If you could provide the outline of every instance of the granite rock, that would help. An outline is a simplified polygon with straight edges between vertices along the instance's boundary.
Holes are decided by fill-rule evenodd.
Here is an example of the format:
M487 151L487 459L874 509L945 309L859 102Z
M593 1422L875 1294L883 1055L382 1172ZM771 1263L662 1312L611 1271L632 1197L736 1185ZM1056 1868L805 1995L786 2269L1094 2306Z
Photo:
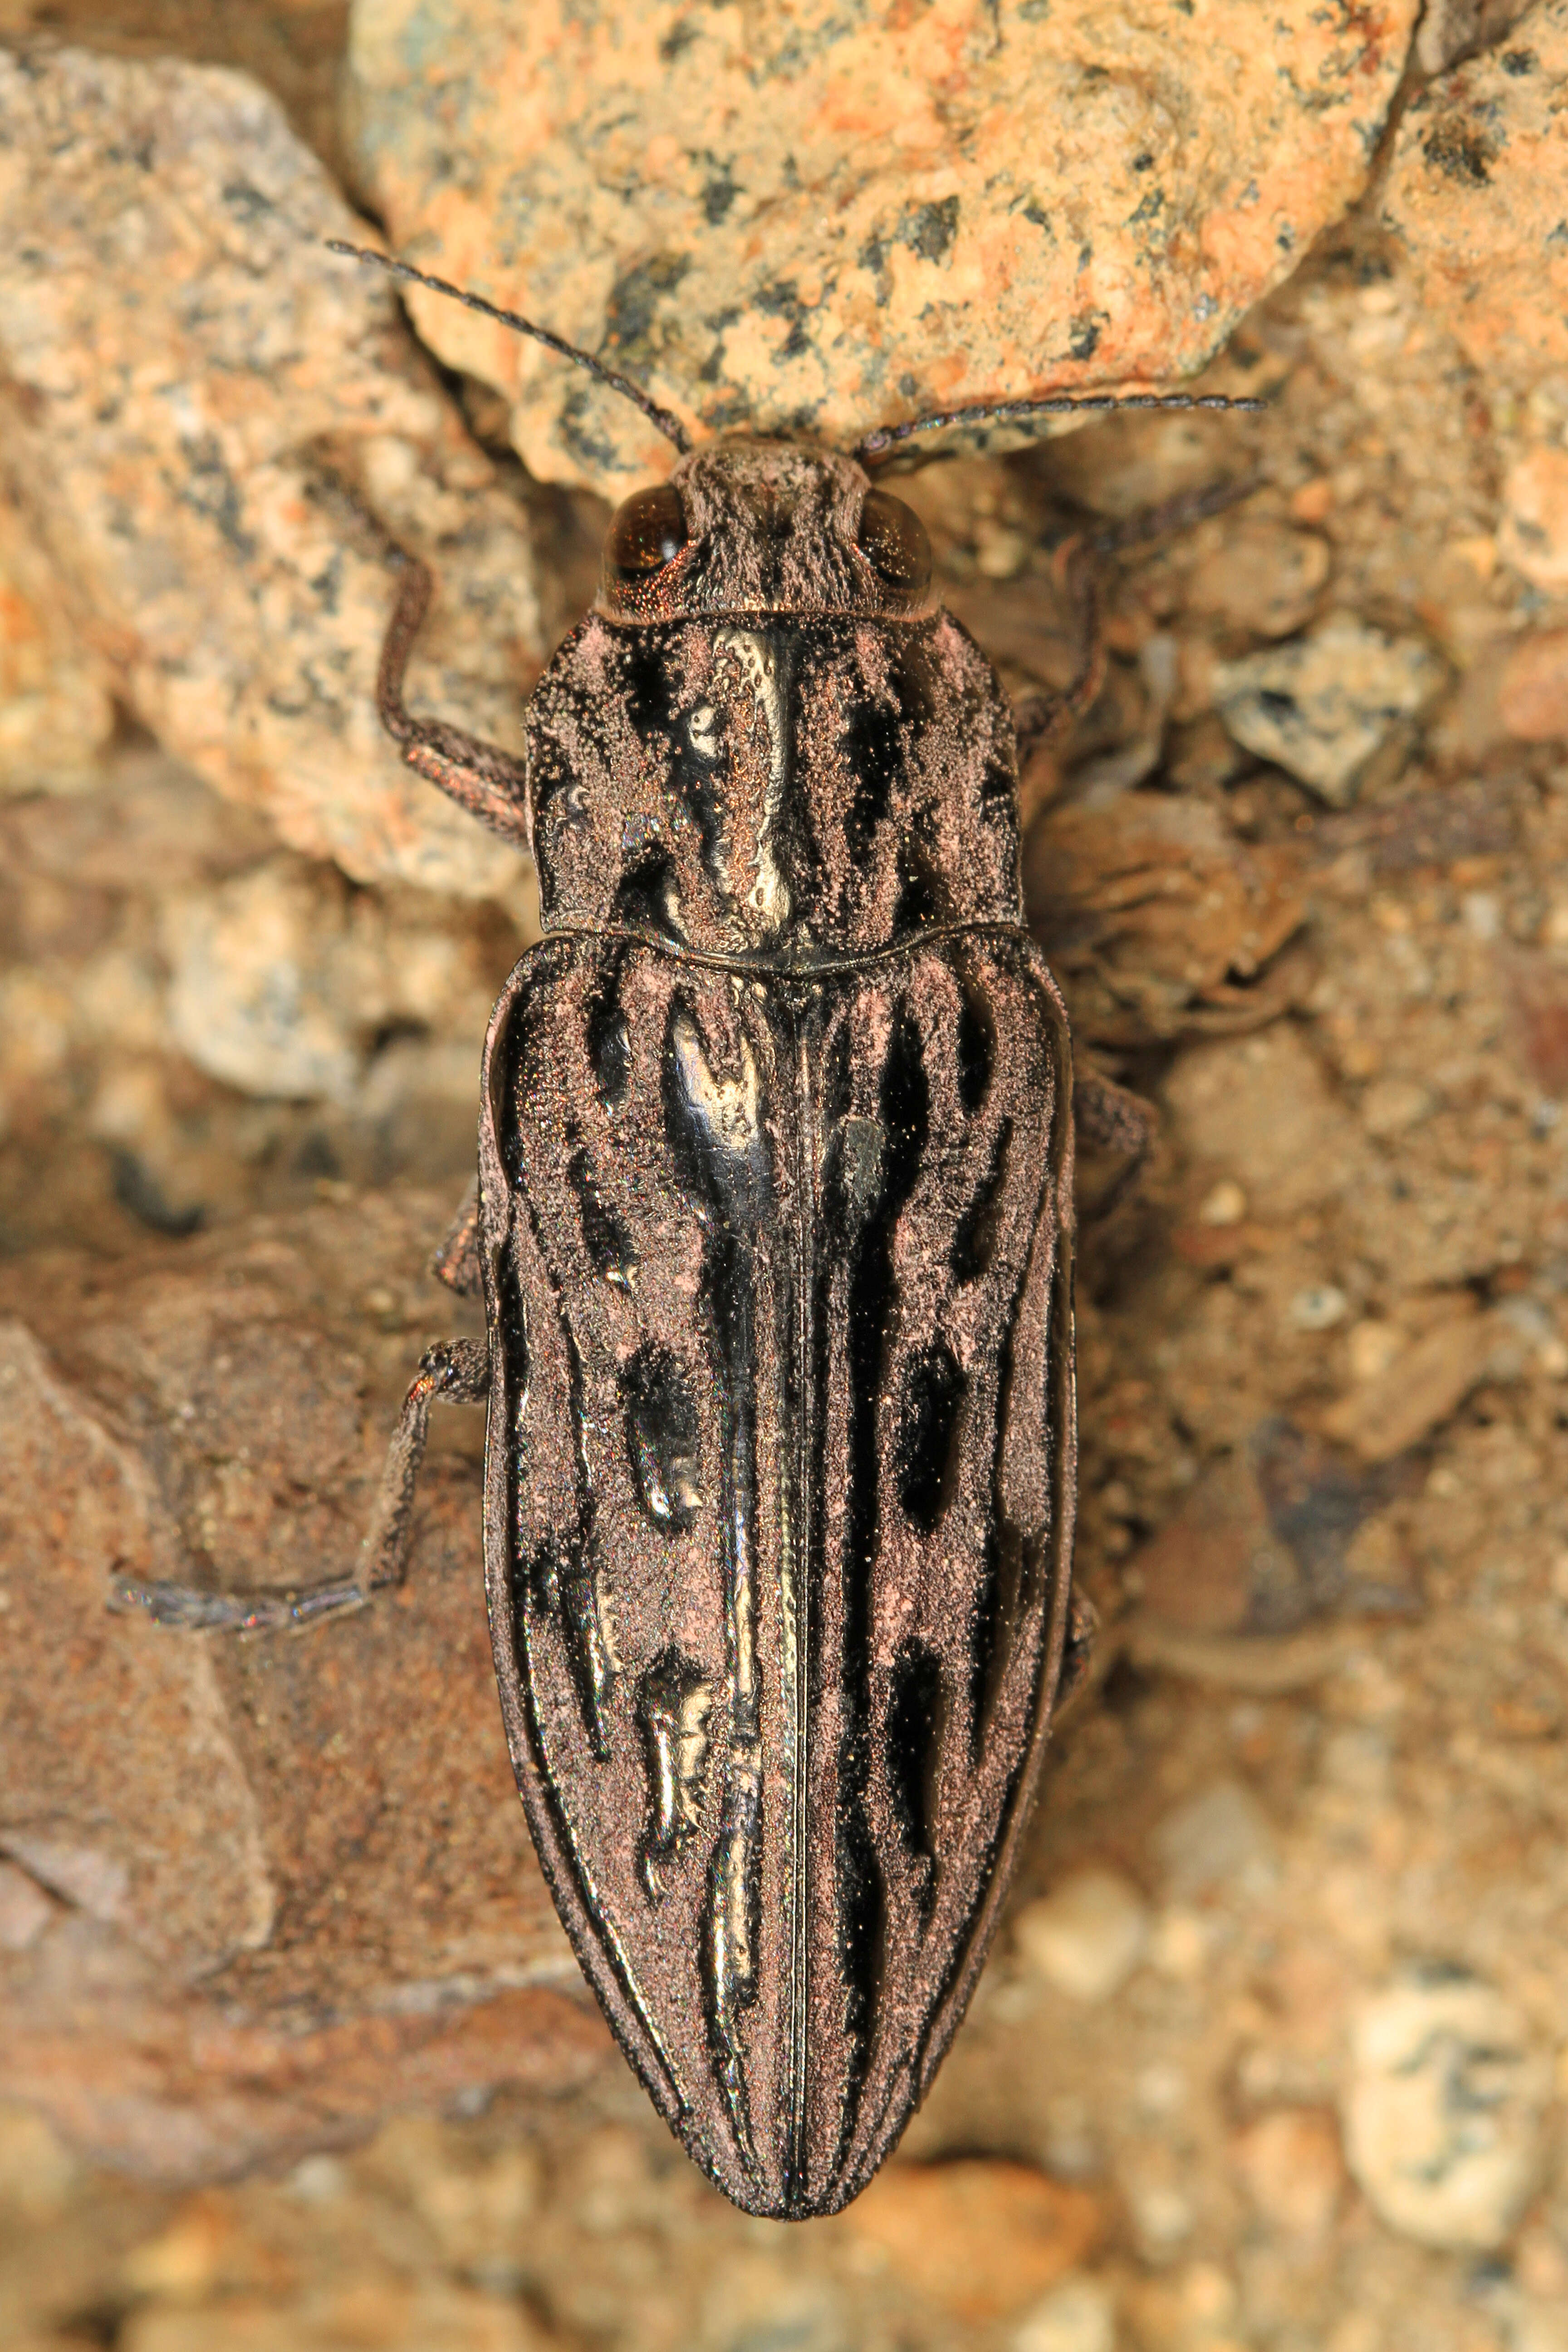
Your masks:
M1555 595L1568 589L1568 448L1542 445L1525 453L1510 468L1503 486L1503 511L1498 537L1500 554L1534 586Z
M1400 121L1384 194L1383 215L1411 256L1427 303L1438 312L1474 363L1489 375L1525 384L1568 361L1568 249L1562 234L1568 152L1568 0L1539 0L1510 24L1496 47L1472 57L1417 92Z
M4 369L3 490L54 584L45 638L73 642L101 700L107 685L159 739L226 796L263 810L288 843L364 878L391 876L471 896L505 891L521 862L403 767L374 715L374 678L400 542L436 563L442 592L410 686L415 698L487 733L515 741L517 690L542 647L527 519L408 336L386 287L322 250L322 237L356 234L360 225L271 98L238 74L166 60L147 64L65 50L0 58L0 368Z
M1367 2000L1354 2022L1352 2070L1342 2105L1350 2170L1383 2221L1404 2235L1440 2248L1493 2249L1504 2243L1535 2181L1541 2157L1541 2118L1550 2085L1550 2063L1534 2044L1526 2019L1494 1987L1458 1969L1436 1967L1410 1972Z
M1354 799L1363 771L1381 750L1432 700L1445 680L1444 666L1436 655L1416 639L1397 639L1347 614L1335 614L1309 635L1215 667L1214 698L1228 730L1246 748L1285 769L1334 807Z
M605 355L705 430L804 431L837 443L932 407L1051 389L1170 381L1204 365L1242 314L1359 194L1418 12L1413 0L1352 12L1288 0L1260 15L1248 0L1210 0L1199 40L1182 0L1049 10L1030 0L947 0L908 17L827 0L794 0L760 14L694 9L680 0L532 9L526 44L499 0L384 0L354 12L349 58L348 139L363 189L399 251ZM413 295L413 311L434 350L510 400L513 442L534 475L616 489L668 469L671 455L647 425L552 357L432 295Z
M426 1339L472 1312L424 1288L422 1265L447 1204L413 1195L358 1198L124 1260L10 1260L0 1281L0 1541L6 1634L0 1696L0 1849L14 1877L5 1915L20 1930L0 1939L0 2096L31 2100L80 2148L154 2179L212 2179L363 2137L387 2114L515 2084L562 2086L592 2073L607 2043L548 1903L511 1785L490 1671L480 1576L476 1415L451 1415L426 1475L409 1583L369 1610L295 1639L183 1636L105 1609L112 1575L276 1587L317 1582L352 1570L400 1390Z

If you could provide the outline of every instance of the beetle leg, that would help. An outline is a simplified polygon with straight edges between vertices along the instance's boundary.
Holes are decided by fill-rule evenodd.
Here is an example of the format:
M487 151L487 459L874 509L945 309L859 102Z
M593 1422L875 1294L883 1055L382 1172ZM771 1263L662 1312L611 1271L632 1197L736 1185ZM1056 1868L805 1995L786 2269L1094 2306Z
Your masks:
M376 687L377 708L384 727L398 744L405 762L497 832L523 847L531 848L531 823L526 763L510 753L440 720L414 719L403 701L404 678L411 647L428 610L434 587L430 569L416 560L405 555L402 583L383 646Z
M1069 1612L1060 1671L1054 1701L1054 1710L1060 1711L1080 1691L1089 1679L1100 1628L1099 1613L1087 1595L1075 1586L1069 1596Z
M1137 1178L1157 1131L1152 1108L1140 1097L1094 1071L1081 1068L1074 1077L1074 1122L1078 1140L1090 1148L1121 1156L1125 1163L1094 1207L1096 1223L1108 1215Z
M1052 570L1056 589L1075 617L1079 649L1074 677L1059 693L1033 695L1018 707L1016 722L1020 774L1036 750L1059 742L1073 722L1093 704L1103 681L1105 664L1095 566L1097 560L1182 530L1245 499L1258 488L1261 477L1255 475L1186 490L1090 535L1077 533L1060 542L1053 554ZM1025 830L1033 809L1024 808Z
M1099 615L1099 597L1093 564L1094 548L1079 534L1060 542L1053 556L1052 566L1054 583L1074 614L1079 646L1073 677L1059 693L1033 695L1021 704L1016 715L1018 764L1021 772L1035 751L1060 741L1075 720L1093 704L1103 680L1106 656Z
M479 1297L482 1284L479 1238L479 1222L478 1180L476 1175L452 1224L432 1259L429 1272L460 1297Z
M372 1522L363 1548L361 1570L354 1578L292 1593L209 1591L165 1580L143 1585L123 1578L112 1585L108 1606L120 1613L142 1609L157 1624L185 1630L293 1630L367 1604L376 1591L401 1582L405 1567L416 1480L427 1437L429 1410L433 1402L477 1402L488 1396L490 1375L488 1345L484 1340L457 1339L428 1348L408 1391L388 1453Z

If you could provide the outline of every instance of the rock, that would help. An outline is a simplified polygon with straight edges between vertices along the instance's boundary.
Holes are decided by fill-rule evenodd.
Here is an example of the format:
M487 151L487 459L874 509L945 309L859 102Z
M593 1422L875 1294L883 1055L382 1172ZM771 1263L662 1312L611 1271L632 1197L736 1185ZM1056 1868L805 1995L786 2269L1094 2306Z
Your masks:
M1277 1870L1275 1839L1258 1801L1239 1782L1221 1780L1170 1813L1157 1829L1155 1843L1163 1866L1170 1899L1180 1902L1228 1886L1255 1895L1273 1884Z
M880 2251L909 2290L977 2326L1015 2313L1065 2278L1083 2261L1100 2231L1099 2203L1087 2190L1053 2180L1030 2166L1000 2160L965 2158L924 2165L894 2161L830 2227Z
M471 1309L425 1289L423 1266L449 1205L428 1195L364 1196L119 1259L0 1260L0 1552L7 1601L0 1691L0 1849L49 1910L46 1926L0 1955L0 2097L34 2102L78 2148L154 2179L199 2181L364 2137L387 2113L512 2085L566 2086L595 2069L608 2040L586 2004L531 1853L506 1757L486 1638L479 1534L477 1431L442 1430L423 1485L411 1574L404 1591L297 1639L180 1636L104 1608L111 1575L277 1587L317 1582L353 1568L398 1395L426 1338L470 1321Z
M1358 1384L1321 1414L1323 1433L1350 1446L1366 1464L1384 1463L1419 1443L1449 1419L1489 1370L1500 1336L1492 1318L1459 1311L1398 1352L1383 1370Z
M1498 46L1468 59L1415 94L1400 120L1383 200L1383 219L1408 251L1428 305L1437 312L1483 376L1529 383L1568 361L1568 253L1561 235L1563 187L1568 175L1568 6L1563 0L1540 0L1518 16Z
M63 50L0 58L0 343L4 485L53 575L55 606L39 625L71 643L142 723L227 797L263 810L288 843L363 878L393 876L466 895L497 894L516 883L520 859L402 766L373 708L375 663L394 589L395 542L434 561L441 587L410 695L482 732L516 742L518 694L542 646L526 518L404 331L388 288L321 249L321 238L360 226L272 100L239 75L167 61L140 63Z
M1141 1959L1148 1938L1148 1912L1135 1886L1121 1874L1100 1867L1075 1872L1057 1885L1048 1895L1025 1906L1014 1921L1014 1939L1023 1963L1060 1991L1085 2004L1104 2001L1119 1990Z
M1117 2352L1114 2297L1105 2284L1087 2276L1066 2279L1028 2314L1011 2338L1011 2352Z
M1338 2131L1331 2116L1314 2108L1283 2108L1262 2116L1238 2136L1234 2150L1237 2171L1258 2214L1283 2236L1308 2249L1321 2245L1329 2236L1346 2182Z
M200 1067L247 1094L347 1101L365 1080L376 1038L393 1031L468 1036L468 1047L426 1056L438 1087L442 1058L451 1061L449 1085L460 1099L477 1103L479 1051L501 973L491 968L484 937L453 921L438 928L430 901L393 907L342 884L332 869L287 858L271 860L230 881L174 898L164 906L162 930L172 970L167 1009L172 1036Z
M1494 1987L1458 1969L1435 1968L1405 1975L1364 2002L1354 2022L1351 2072L1343 2100L1346 2153L1352 2172L1379 2216L1391 2228L1426 2245L1448 2249L1492 2249L1504 2243L1536 2180L1541 2156L1541 2117L1550 2089L1551 2062L1533 2045L1526 2020Z
M1499 687L1499 715L1505 732L1516 740L1537 742L1568 740L1568 629L1533 632L1514 642L1507 654Z
M1170 380L1204 364L1242 314L1361 191L1417 14L1415 0L1390 0L1372 16L1325 16L1310 0L1283 0L1262 18L1247 0L1211 0L1196 42L1181 0L1139 0L1110 20L1020 0L959 0L906 21L808 0L747 17L658 0L584 16L554 1L531 13L528 43L499 0L447 0L435 41L420 0L385 0L352 19L347 116L358 181L398 249L608 357L705 429L805 430L837 445L935 406L1051 388ZM506 394L515 445L535 475L616 488L668 469L671 454L636 416L548 355L431 295L414 297L415 316L441 357Z
M115 724L110 676L106 663L70 628L47 564L7 500L0 498L0 796L84 790L95 782Z
M1281 766L1334 807L1345 806L1353 799L1363 770L1402 724L1413 720L1441 688L1446 673L1439 658L1416 640L1395 639L1347 615L1336 615L1305 638L1214 667L1214 696L1229 733L1251 751Z
M0 1862L0 1951L24 1952L40 1937L55 1916L56 1905L36 1880L8 1863Z
M1142 1614L1167 1628L1201 1634L1280 1633L1334 1606L1345 1594L1347 1546L1376 1502L1369 1482L1353 1477L1328 1449L1280 1416L1268 1416L1256 1425L1246 1446L1206 1467L1174 1513L1135 1557Z
M1543 446L1530 451L1510 467L1504 480L1502 518L1498 535L1499 551L1503 559L1532 584L1552 594L1568 587L1568 449Z
M1163 793L1128 792L1100 806L1073 803L1048 811L1030 833L1025 856L1025 891L1031 924L1057 970L1090 978L1094 995L1079 994L1074 1012L1080 1031L1111 1043L1173 1035L1233 1011L1251 1024L1279 1003L1267 984L1240 985L1262 973L1305 919L1300 860L1290 845L1243 844L1211 804Z
M1328 542L1314 533L1295 530L1269 518L1247 518L1226 524L1223 543L1197 565L1188 589L1193 609L1217 617L1233 628L1272 638L1285 637L1304 626L1312 616L1332 564Z
M1181 1055L1166 1081L1163 1096L1184 1150L1199 1165L1224 1171L1241 1185L1257 1216L1265 1220L1288 1218L1337 1193L1354 1176L1358 1141L1352 1120L1330 1090L1310 1047L1298 1029L1282 1023L1253 1037L1198 1044Z

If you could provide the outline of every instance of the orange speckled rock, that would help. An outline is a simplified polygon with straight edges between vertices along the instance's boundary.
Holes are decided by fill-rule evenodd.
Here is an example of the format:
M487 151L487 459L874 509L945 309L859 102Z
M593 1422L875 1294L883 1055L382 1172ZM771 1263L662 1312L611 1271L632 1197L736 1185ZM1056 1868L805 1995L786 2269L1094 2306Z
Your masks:
M934 406L1058 389L1168 382L1192 373L1361 189L1418 11L1413 0L1321 6L1317 0L934 0L910 7L789 0L762 10L669 0L541 0L523 16L496 0L379 0L355 10L349 67L348 142L363 184L399 250L604 353L705 430L803 431L838 444ZM670 453L636 415L542 352L431 295L415 293L413 311L433 348L511 400L513 442L535 474L615 489L668 469Z
M395 588L390 550L399 541L435 560L443 587L413 695L491 736L513 731L540 626L526 521L405 331L388 289L321 250L321 236L355 233L359 224L271 99L240 75L170 61L142 63L67 51L0 60L0 484L54 577L60 612L47 618L154 734L224 794L264 811L295 848L334 858L358 879L396 877L465 894L505 890L520 861L401 766L373 707L376 655Z
M1401 123L1384 199L1384 218L1410 251L1429 304L1439 311L1477 367L1525 383L1568 360L1568 0L1542 0L1521 17L1499 48L1480 54L1429 85L1413 102Z

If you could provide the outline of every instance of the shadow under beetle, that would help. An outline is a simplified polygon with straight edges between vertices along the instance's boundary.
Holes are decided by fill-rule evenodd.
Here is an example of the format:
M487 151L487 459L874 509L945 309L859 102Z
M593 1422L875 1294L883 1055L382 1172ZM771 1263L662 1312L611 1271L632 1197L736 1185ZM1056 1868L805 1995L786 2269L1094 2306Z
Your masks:
M540 1859L580 1961L627 2057L690 2155L738 2206L773 2218L830 2214L866 2185L928 2087L973 1990L1027 1820L1054 1702L1088 1643L1069 1607L1074 1493L1072 1086L1067 1024L1057 985L1023 926L1016 792L1019 733L1041 733L1091 690L1092 659L1066 697L1014 717L986 657L931 594L931 552L918 516L868 478L868 462L928 429L1083 407L1248 405L1188 396L1053 397L947 412L872 435L852 457L752 438L691 450L680 422L590 355L440 280L423 280L542 341L635 402L683 453L669 481L627 499L610 523L599 600L545 668L529 709L525 761L405 710L401 680L431 583L409 563L381 664L379 707L407 762L537 859L543 934L502 989L485 1045L478 1185L435 1265L456 1291L483 1290L489 1339L430 1349L405 1405L361 1577L290 1598L122 1585L117 1598L172 1624L264 1628L352 1608L402 1575L430 1402L489 1399L484 1517L488 1604L506 1736Z

